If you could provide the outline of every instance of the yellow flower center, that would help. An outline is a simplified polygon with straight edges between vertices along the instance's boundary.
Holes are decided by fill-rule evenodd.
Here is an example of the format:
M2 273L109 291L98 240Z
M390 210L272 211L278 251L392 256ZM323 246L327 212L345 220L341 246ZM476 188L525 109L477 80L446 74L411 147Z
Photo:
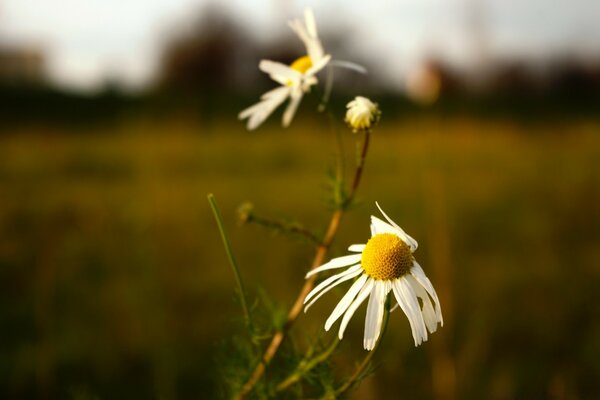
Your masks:
M384 233L373 236L367 243L362 253L361 264L363 269L367 275L376 280L389 280L396 279L409 272L413 264L413 258L409 247L397 236L390 233Z
M307 72L308 69L312 67L312 62L311 58L307 55L299 58L294 61L289 67L303 74Z

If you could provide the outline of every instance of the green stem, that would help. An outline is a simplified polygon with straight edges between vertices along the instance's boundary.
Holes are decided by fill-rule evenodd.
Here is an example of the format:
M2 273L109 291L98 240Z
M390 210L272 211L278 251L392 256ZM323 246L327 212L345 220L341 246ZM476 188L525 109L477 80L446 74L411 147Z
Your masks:
M228 236L225 231L223 221L217 204L213 194L212 193L207 196L210 205L218 226L228 259L233 270L238 288L238 293L243 310L246 324L252 337L254 337L254 326L249 309L247 304L245 291L238 266L229 242Z
M298 317L303 307L303 301L307 295L312 289L316 280L316 274L306 280L299 293L288 314L286 324L279 330L274 333L270 342L263 354L261 361L255 368L250 376L238 394L232 397L237 400L243 400L248 396L264 373L267 366L276 354L282 342ZM365 130L366 134L361 154L361 158L356 168L352 185L346 201L344 202L343 207L337 208L332 215L325 235L322 243L318 247L311 265L311 270L323 264L324 259L337 233L342 218L349 204L351 204L360 183L368 148L369 140L370 130Z
M311 232L305 228L301 226L296 224L292 224L273 220L253 214L247 218L245 222L250 223L254 223L263 227L274 230L278 232L284 232L299 235L304 237L319 246L322 242L321 239Z
M307 358L301 361L296 370L276 387L276 391L279 392L284 390L290 386L297 382L308 372L318 365L327 360L330 356L335 350L341 341L336 337L327 349L318 355L310 359Z

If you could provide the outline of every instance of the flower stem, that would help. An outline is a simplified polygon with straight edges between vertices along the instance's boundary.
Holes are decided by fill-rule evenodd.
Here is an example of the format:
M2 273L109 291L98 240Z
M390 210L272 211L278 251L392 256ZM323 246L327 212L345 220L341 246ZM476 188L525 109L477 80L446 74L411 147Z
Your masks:
M306 280L288 314L286 323L281 329L275 332L269 344L266 349L260 362L255 368L249 378L243 386L240 392L233 398L240 400L247 397L264 373L267 365L276 354L283 340L293 325L302 310L305 298L310 291L315 286L316 274ZM334 239L339 227L342 218L347 207L351 202L355 195L360 183L368 150L370 130L365 130L365 137L360 158L355 171L352 185L346 201L343 205L343 207L338 209L332 214L326 234L322 242L318 247L311 265L311 270L323 264L324 259Z
M238 292L244 315L246 324L252 338L254 338L254 325L252 320L250 311L247 304L245 291L238 266L229 242L228 236L225 231L220 211L213 194L211 192L207 197L218 226L227 256L233 271L238 288Z
M297 382L308 372L321 363L327 360L340 343L340 340L336 337L332 342L327 349L318 355L310 359L304 359L298 366L294 372L283 381L276 387L276 391L280 392L286 389L290 386Z
M277 232L281 232L299 235L318 245L321 244L321 240L315 234L311 232L307 229L297 224L284 222L285 221L278 221L267 218L253 214L248 215L244 221L246 223L254 223Z

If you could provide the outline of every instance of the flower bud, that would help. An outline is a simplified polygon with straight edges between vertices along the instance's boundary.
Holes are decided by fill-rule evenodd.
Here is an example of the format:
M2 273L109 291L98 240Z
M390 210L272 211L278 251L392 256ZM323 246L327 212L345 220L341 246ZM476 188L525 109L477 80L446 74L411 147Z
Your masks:
M369 129L376 124L379 120L381 113L377 104L370 101L368 98L360 96L356 96L355 99L347 104L348 109L346 114L345 121L354 132L356 132L360 130Z

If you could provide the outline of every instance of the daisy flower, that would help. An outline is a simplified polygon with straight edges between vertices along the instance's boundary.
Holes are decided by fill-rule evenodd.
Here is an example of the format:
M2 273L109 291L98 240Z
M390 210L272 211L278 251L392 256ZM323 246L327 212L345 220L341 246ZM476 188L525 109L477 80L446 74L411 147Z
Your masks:
M237 118L242 119L248 118L247 129L252 130L257 128L275 109L289 98L289 103L283 115L282 123L284 127L289 126L302 99L303 95L309 91L311 86L319 83L315 75L327 65L331 58L330 54L325 54L318 35L314 15L310 9L306 9L304 13L304 22L297 19L289 22L289 26L299 37L305 45L307 54L297 59L289 66L275 61L263 60L259 63L259 69L266 73L275 81L282 85L262 95L258 103L240 112Z
M305 299L305 312L319 298L334 287L346 281L357 278L348 291L339 302L325 323L325 331L329 329L342 316L339 334L341 340L348 323L359 306L368 298L364 332L364 349L373 350L381 332L385 304L388 294L392 292L397 303L407 316L410 324L415 345L419 345L428 338L428 330L431 334L436 331L438 323L444 324L438 297L430 281L413 256L413 252L417 249L417 242L392 221L376 203L387 222L383 221L375 216L371 217L371 237L366 244L354 244L347 250L357 253L333 259L327 263L310 271L306 277L328 270L347 267L344 271L326 279L314 288Z

